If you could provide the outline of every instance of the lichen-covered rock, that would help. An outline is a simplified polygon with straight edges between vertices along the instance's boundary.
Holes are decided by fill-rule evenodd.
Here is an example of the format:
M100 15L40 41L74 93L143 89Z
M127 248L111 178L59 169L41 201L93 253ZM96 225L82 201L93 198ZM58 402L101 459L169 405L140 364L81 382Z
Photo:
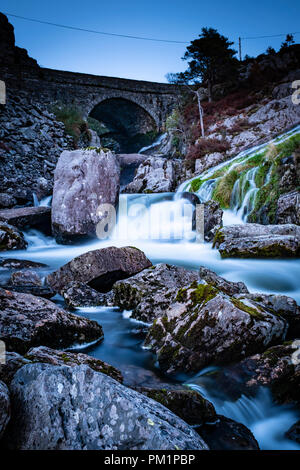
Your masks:
M101 326L96 322L67 312L60 308L50 301L33 295L8 291L0 288L0 303L1 307L0 326L0 339L5 341L7 351L13 351L23 354L31 347L39 345L43 345L55 347L67 347L73 344L81 344L103 339L103 332Z
M17 271L13 272L9 280L9 284L12 286L38 286L38 287L42 285L41 279L38 274L34 271L30 270L23 270L21 271Z
M9 421L10 417L10 402L9 391L7 387L4 383L0 381L0 439L1 439L4 432Z
M222 364L242 359L244 357L264 350L270 345L278 343L284 339L287 331L287 321L273 311L261 306L253 300L245 299L241 295L237 298L226 295L218 289L209 284L199 284L198 286L192 285L188 288L179 290L176 298L177 302L172 305L163 316L155 320L147 335L145 345L156 353L161 368L169 373L181 370L189 372L195 372L212 363Z
M0 365L0 380L6 384L7 385L9 385L14 376L18 369L27 364L31 362L27 359L21 355L15 352L7 351L6 350L5 359L5 363L1 364Z
M131 247L124 247L120 248L114 247L109 247L101 249L87 252L75 258L51 274L47 278L47 282L56 292L61 293L64 288L74 281L82 282L99 291L104 292L109 291L114 283L118 280L126 278L135 274L152 265L143 252L137 248Z
M220 290L226 294L232 296L236 294L248 294L249 292L246 286L243 282L235 282L229 281L222 277L217 275L216 273L204 266L200 266L200 278L207 283Z
M43 346L32 348L26 353L26 359L32 362L46 363L58 366L65 365L71 367L78 365L84 364L88 366L92 369L98 372L101 372L111 377L121 383L123 382L123 378L121 372L117 369L109 364L101 360L85 354L68 352L66 351L56 350Z
M13 250L24 249L28 246L22 233L16 228L4 222L0 222L0 251Z
M197 392L193 390L163 389L158 389L143 387L137 387L135 390L162 404L164 406L169 409L175 414L191 425L199 426L205 423L214 423L217 418L216 412L213 404L204 398Z
M61 294L63 297L67 306L71 308L82 307L96 306L107 305L108 299L108 294L100 293L94 289L85 284L81 282L73 282L62 289Z
M96 236L96 228L98 223L103 217L101 210L98 211L99 206L103 204L109 204L115 207L118 202L120 169L116 156L111 151L86 150L64 151L58 160L54 175L54 182L52 208L52 227L54 236L59 242L66 243L74 241L89 236Z
M183 268L162 263L150 268L144 270L128 279L116 282L113 287L112 294L112 304L126 310L132 310L132 317L147 323L151 322L156 318L164 314L167 308L174 302L179 289L189 285L194 281L199 281L199 273Z
M3 446L10 449L31 450L164 450L178 449L185 450L207 449L206 444L191 427L160 404L120 384L111 378L84 365L70 367L45 364L30 364L21 368L16 374L10 386L14 409Z
M279 198L277 202L276 221L277 224L295 224L300 225L300 195L299 191L293 191L289 193L283 194Z
M300 257L300 227L294 224L274 225L262 225L254 224L234 225L229 225L218 230L214 238L214 247L218 248L219 252L223 258L232 257L249 258L253 257L258 258L296 257Z
M30 268L37 269L47 267L47 265L43 263L36 262L28 260L17 259L9 258L0 258L0 267L6 269L14 269L18 270L25 269L32 269Z
M134 180L126 186L125 191L127 193L158 193L174 191L176 187L180 174L182 163L180 160L169 159L158 157L149 157L148 159L141 163L136 172Z
M197 431L209 446L210 450L259 450L259 446L251 431L244 425L219 414L214 425L208 423L198 428Z

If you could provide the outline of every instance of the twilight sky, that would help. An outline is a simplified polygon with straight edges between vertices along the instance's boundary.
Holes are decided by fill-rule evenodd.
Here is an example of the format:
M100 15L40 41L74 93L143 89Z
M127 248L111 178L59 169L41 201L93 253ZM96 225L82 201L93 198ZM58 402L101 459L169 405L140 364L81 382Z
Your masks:
M37 0L0 0L0 11L66 25L115 33L182 41L191 41L199 35L202 27L213 27L233 41L237 41L238 37L261 36L300 31L300 0L254 0L245 2L241 0L146 0L84 0L52 0L48 3ZM187 64L181 60L186 48L186 44L170 44L104 36L91 33L63 29L53 26L39 24L7 16L15 28L16 44L27 49L32 57L36 59L41 66L64 70L152 81L165 82L165 73L183 71ZM277 49L285 37L246 40L243 41L243 54L256 55L264 51L270 45ZM294 37L299 43L300 34Z

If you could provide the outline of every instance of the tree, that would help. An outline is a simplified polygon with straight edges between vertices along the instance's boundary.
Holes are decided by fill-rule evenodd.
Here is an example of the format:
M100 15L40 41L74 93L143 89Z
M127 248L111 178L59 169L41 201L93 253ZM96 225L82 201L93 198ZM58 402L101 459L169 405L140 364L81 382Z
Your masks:
M282 50L286 49L290 46L295 43L294 38L292 34L287 34L285 41L281 44L281 46L280 50Z
M202 34L196 39L192 41L184 55L183 60L190 60L188 64L188 68L185 72L178 74L178 80L186 80L190 83L198 83L201 81L207 84L209 101L212 101L212 86L216 83L226 79L230 76L235 75L238 67L238 61L235 57L236 51L230 47L234 44L219 33L216 29L210 28L202 28Z
M266 54L271 55L275 55L276 53L275 49L273 47L269 46L266 50Z

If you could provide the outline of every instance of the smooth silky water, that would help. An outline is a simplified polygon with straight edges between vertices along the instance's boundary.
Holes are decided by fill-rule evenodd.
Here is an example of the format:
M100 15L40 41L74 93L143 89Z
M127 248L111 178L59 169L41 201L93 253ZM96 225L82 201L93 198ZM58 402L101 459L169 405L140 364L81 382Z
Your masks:
M218 251L213 249L210 243L198 243L191 228L192 205L179 197L179 193L189 188L189 182L185 182L176 193L120 195L120 206L125 207L125 212L121 210L116 227L109 240L96 240L79 245L71 246L59 245L50 237L46 237L34 229L25 234L29 247L25 250L0 255L46 263L50 267L42 271L45 275L69 261L76 256L88 251L109 246L135 246L143 251L154 264L162 262L183 266L195 270L204 265L230 281L244 281L250 292L260 292L284 294L294 298L300 304L300 260L290 260L221 259ZM154 356L142 346L147 326L130 318L130 312L122 312L116 308L108 307L76 308L76 314L96 320L102 325L104 332L104 341L99 344L86 345L79 350L110 363L121 370L127 384L156 386L162 383L183 383L199 391L214 403L218 413L241 422L252 430L262 449L300 449L300 446L284 437L284 433L299 417L299 413L292 407L279 406L274 403L268 390L262 389L256 397L241 396L236 402L226 396L226 390L217 390L212 378L207 381L207 370L200 371L195 378L179 375L171 378L165 377L159 369ZM224 212L223 225L242 222L244 211L232 209ZM199 191L202 202L211 198L211 189L209 185ZM254 154L261 146L243 153L245 156ZM205 176L219 168L222 164L204 173ZM53 300L62 305L62 299L57 295ZM49 205L49 199L41 203ZM253 173L248 176L253 179ZM256 189L251 185L250 190ZM231 160L238 160L238 156Z

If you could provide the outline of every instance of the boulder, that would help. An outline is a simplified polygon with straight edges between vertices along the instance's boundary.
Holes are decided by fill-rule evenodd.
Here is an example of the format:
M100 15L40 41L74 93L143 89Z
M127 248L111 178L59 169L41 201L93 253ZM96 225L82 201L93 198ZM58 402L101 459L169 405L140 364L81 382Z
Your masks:
M25 249L27 247L27 243L22 233L16 228L4 222L0 222L0 251L13 250Z
M251 431L244 425L219 414L214 425L207 423L196 429L197 431L209 446L210 450L259 450L259 446Z
M195 175L200 175L205 171L210 168L214 167L219 164L223 162L226 158L226 155L222 153L216 152L208 154L206 154L203 158L199 159L196 159L195 164Z
M0 193L0 208L4 208L4 209L13 207L14 206L17 204L17 200L11 195L6 193Z
M34 268L42 268L47 267L47 265L42 263L32 261L28 260L15 259L11 258L0 258L0 268L11 269L17 269L17 270Z
M74 344L82 344L103 339L103 332L101 327L96 321L92 321L67 312L60 308L50 301L33 295L8 291L0 288L0 302L1 306L0 329L0 339L5 341L7 351L13 351L23 354L31 347L38 345L43 345L55 347L67 347Z
M204 398L197 392L193 390L163 389L158 389L143 387L137 387L135 390L160 403L189 424L195 426L199 426L205 423L210 423L211 426L216 421L217 417L213 404Z
M96 231L97 225L103 218L99 206L103 204L109 204L116 208L118 202L120 169L116 156L110 151L105 151L101 149L86 150L64 151L59 158L54 175L54 182L52 206L52 225L53 233L57 241L64 243L69 243L85 237L96 236Z
M151 322L156 318L164 314L167 308L174 302L179 289L189 285L194 281L199 281L199 274L195 271L187 270L182 267L173 266L166 264L159 264L154 267L148 268L126 280L116 282L113 287L112 299L112 303L122 309L128 310L132 310L132 317L147 323Z
M14 226L22 230L30 228L35 228L41 231L50 235L51 233L51 208L39 206L40 207L23 207L11 209L6 209L0 210L0 221L5 222Z
M135 274L151 266L151 263L142 251L133 247L123 247L121 248L113 247L106 248L90 251L75 258L51 274L47 278L47 282L56 292L61 293L64 288L74 281L86 283L91 287L101 292L107 292L117 280L126 278Z
M7 387L4 383L0 381L0 439L1 439L8 423L10 418L10 402L9 391Z
M61 294L63 297L67 306L71 308L82 307L96 306L107 305L108 299L108 295L99 292L85 284L81 282L73 282L62 289Z
M232 257L247 258L261 258L300 257L300 227L294 224L274 225L263 225L251 223L252 224L234 225L229 225L217 231L214 238L214 247L218 248L222 258Z
M4 382L8 387L18 369L20 369L24 365L29 363L32 362L21 355L15 352L7 351L6 350L5 357L5 363L0 364L0 381Z
M295 224L300 225L300 195L299 191L293 191L286 194L282 194L279 198L277 202L276 221L277 224Z
M244 299L240 293L239 298L227 295L212 285L203 283L197 286L193 284L188 288L179 290L176 299L176 303L172 304L163 316L155 320L146 337L145 346L156 353L161 368L168 373L172 373L176 371L196 372L210 364L223 364L234 361L240 360L246 356L265 350L268 346L284 340L287 329L287 321L253 300Z
M84 365L71 367L46 364L29 364L21 368L16 374L10 386L14 409L4 446L10 449L31 450L160 450L180 449L185 450L196 450L207 449L206 444L191 427L160 404L135 391L128 389L111 378Z
M12 291L26 293L43 297L50 298L54 296L55 292L48 286L43 286L42 281L38 274L34 271L29 269L25 269L20 271L15 271L12 273L7 285L6 286L2 285L2 287Z
M26 355L26 359L32 362L46 363L58 366L64 366L72 367L83 364L88 366L95 371L100 372L109 376L121 383L123 382L123 378L121 372L117 369L109 364L101 360L85 354L68 352L59 350L55 350L45 346L39 346L29 350Z
M204 237L205 241L209 242L213 240L214 236L218 229L220 229L223 225L222 216L223 218L223 212L218 202L211 200L204 203Z
M181 170L182 164L181 160L168 159L161 157L150 157L142 163L141 163L137 170L133 181L126 186L124 192L129 193L158 193L174 191L177 185Z

